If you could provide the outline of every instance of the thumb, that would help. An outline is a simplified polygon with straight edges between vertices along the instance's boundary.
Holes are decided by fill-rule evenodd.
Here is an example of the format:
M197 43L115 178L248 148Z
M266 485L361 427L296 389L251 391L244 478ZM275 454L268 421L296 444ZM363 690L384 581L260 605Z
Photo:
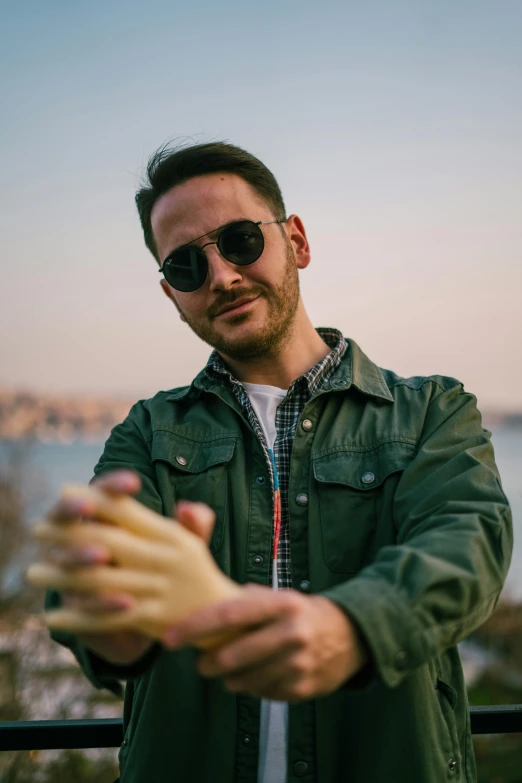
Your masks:
M182 526L202 539L206 544L210 543L211 538L215 522L215 512L207 504L183 500L175 505L173 515Z

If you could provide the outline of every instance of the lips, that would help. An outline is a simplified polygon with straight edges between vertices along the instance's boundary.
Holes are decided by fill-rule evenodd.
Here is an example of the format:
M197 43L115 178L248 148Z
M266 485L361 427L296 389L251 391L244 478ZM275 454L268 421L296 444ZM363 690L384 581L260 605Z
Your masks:
M224 306L218 311L216 315L221 315L230 311L232 311L238 308L242 305L246 304L253 301L259 297L257 295L253 297L244 297L236 300Z

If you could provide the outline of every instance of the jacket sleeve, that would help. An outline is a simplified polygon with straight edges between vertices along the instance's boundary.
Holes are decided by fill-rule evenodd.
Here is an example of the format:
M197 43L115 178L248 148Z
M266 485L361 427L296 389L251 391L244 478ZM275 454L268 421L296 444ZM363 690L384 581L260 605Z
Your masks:
M434 383L417 454L402 475L395 494L393 511L397 533L397 545L383 547L373 562L352 579L322 593L336 603L353 619L370 651L376 674L389 686L396 686L412 670L456 644L484 622L494 609L508 571L512 549L512 522L509 504L502 489L489 432L483 429L475 398L456 381L445 379L442 384Z
M129 469L138 473L142 482L142 487L136 498L141 502L162 514L162 503L156 486L154 469L151 461L149 447L150 429L148 412L142 403L137 403L131 410L127 418L113 429L99 461L94 469L95 476L117 469ZM151 666L161 649L161 645L157 643L138 661L131 666L115 665L101 658L79 642L77 636L71 633L51 631L50 635L52 639L70 649L78 661L87 678L98 688L107 688L118 696L122 697L122 687L120 681L139 676ZM45 610L60 608L62 600L60 592L56 590L48 590L45 597Z

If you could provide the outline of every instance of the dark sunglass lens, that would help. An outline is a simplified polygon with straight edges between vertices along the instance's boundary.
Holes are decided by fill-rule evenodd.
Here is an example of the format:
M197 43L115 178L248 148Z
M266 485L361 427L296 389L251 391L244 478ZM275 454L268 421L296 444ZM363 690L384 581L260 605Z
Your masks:
M240 265L247 265L252 263L258 259L263 252L264 244L264 240L262 232L259 226L250 221L241 221L225 228L221 233L218 240L218 246L221 253L226 259L235 264Z
M183 292L189 292L194 291L203 285L207 275L208 267L206 257L201 251L196 248L185 248L173 252L166 260L164 264L164 272L167 282L176 289Z

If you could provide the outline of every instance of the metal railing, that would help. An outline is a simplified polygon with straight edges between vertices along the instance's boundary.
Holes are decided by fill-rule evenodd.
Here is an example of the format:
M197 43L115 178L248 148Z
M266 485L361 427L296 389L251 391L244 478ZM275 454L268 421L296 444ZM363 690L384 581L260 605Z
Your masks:
M115 719L44 721L20 721L0 722L0 751L12 751L60 749L111 748L120 746L123 738L122 719ZM489 734L522 733L522 704L516 705L501 705L470 708L471 730L474 735Z

